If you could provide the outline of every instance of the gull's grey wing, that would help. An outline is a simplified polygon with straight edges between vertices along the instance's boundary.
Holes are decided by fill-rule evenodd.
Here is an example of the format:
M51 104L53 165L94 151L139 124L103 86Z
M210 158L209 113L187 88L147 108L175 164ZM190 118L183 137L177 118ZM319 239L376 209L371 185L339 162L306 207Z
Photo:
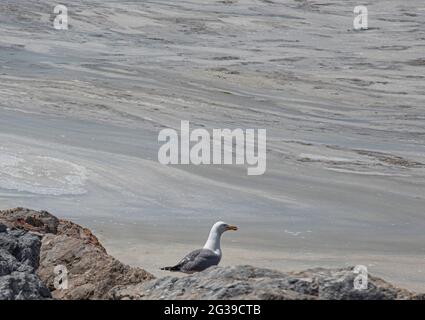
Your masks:
M218 265L220 261L221 257L217 255L213 252L209 250L205 249L199 249L191 252L182 259L171 271L179 271L189 273L202 271L213 265Z

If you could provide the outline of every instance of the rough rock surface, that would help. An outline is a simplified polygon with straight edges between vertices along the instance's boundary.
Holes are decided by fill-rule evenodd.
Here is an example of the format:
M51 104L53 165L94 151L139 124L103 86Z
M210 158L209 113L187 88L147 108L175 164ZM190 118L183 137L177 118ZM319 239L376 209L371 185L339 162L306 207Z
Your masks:
M65 235L61 235L57 236L49 234L43 238L38 274L53 292L54 298L67 299L103 299L108 292L115 286L143 282L148 279L153 279L152 275L140 268L132 268L120 262L104 252L101 247L94 245L86 244L83 240ZM69 278L69 290L54 290L53 282L55 276L54 267L58 265L63 265L67 267Z
M287 273L266 269L257 268L250 266L234 266L232 267L212 267L203 272L179 278L175 277L167 277L132 286L116 287L110 294L110 298L115 299L235 299L264 299L268 300L309 299L329 299L333 300L354 299L376 300L387 299L423 299L424 297L396 287L376 277L369 277L369 284L366 290L355 290L353 282L356 275L352 268L336 269L328 269L318 268L296 273Z
M103 299L113 287L143 282L154 277L151 274L140 268L132 268L111 257L90 230L71 222L59 219L45 211L37 211L21 208L17 208L0 212L0 221L11 228L27 230L42 236L39 265L37 273L41 279L51 291L54 298L63 299ZM60 265L66 266L68 273L68 290L56 290L54 284L55 277L54 268Z
M92 244L102 249L106 254L106 251L95 236L91 232L89 229L80 226L72 222L65 220L61 220L46 211L39 211L23 208L15 208L13 209L0 211L0 221L10 228L21 229L42 235L46 234L65 235L83 240L86 244Z
M56 235L59 223L59 219L49 213L45 211L37 211L24 208L15 208L8 210L0 210L0 222L11 228L21 229L38 233L42 234L47 233L52 233Z
M0 223L0 300L42 299L51 298L50 292L35 273L38 267L41 242L39 237L22 230L7 230L6 225Z

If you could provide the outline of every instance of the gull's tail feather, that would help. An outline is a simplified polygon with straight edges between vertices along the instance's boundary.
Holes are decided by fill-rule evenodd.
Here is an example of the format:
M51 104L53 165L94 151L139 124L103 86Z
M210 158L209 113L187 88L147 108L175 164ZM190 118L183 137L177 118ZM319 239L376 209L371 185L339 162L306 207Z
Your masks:
M164 267L159 270L172 271L172 272L175 271L180 271L180 265L176 265L174 266Z

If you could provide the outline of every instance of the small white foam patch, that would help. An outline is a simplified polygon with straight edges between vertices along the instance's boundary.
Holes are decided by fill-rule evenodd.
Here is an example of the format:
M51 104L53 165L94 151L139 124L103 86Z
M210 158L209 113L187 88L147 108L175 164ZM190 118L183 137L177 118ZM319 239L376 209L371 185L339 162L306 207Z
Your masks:
M382 176L401 177L409 177L412 175L406 174L388 173L384 172L370 171L363 171L346 169L336 168L325 168L328 170L343 173L355 174L359 175L378 176Z
M307 154L303 153L299 155L300 160L301 159L307 159L311 161L324 162L338 162L345 163L354 162L358 160L359 159L354 159L338 157L334 157L319 155Z
M0 151L0 188L5 189L44 195L79 195L88 192L85 188L88 174L86 168L65 160L51 157L29 154L17 154L9 153L3 149Z

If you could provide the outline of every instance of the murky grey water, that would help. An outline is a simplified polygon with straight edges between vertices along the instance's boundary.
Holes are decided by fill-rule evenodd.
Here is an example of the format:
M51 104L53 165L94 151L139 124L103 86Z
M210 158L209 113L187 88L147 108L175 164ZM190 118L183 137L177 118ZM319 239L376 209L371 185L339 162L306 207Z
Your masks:
M114 255L129 263L141 265L156 273L158 267L174 261L187 251L202 244L211 224L220 218L241 226L240 232L225 235L223 264L250 264L287 270L315 266L366 264L371 272L416 290L425 290L425 146L425 56L425 4L418 0L368 1L370 30L356 33L352 28L354 1L75 1L69 6L70 28L67 32L52 29L54 1L5 0L0 5L0 208L24 206L49 210L93 228ZM181 120L189 120L195 127L216 128L266 128L268 136L267 173L261 177L246 176L246 168L230 166L162 166L157 161L157 134L164 126L178 128Z

